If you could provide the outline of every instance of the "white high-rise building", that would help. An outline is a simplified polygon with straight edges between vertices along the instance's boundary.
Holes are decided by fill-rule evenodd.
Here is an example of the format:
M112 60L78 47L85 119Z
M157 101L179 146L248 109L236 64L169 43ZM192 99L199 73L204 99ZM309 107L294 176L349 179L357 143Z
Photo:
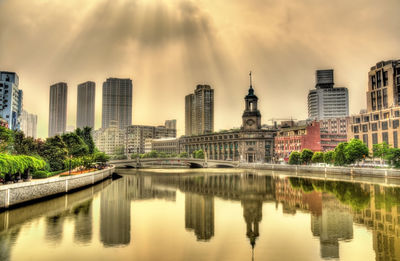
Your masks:
M349 113L348 89L344 87L334 87L334 72L331 68L330 70L316 70L316 89L309 91L308 98L308 115L309 119L318 120L322 120L326 119L347 117Z
M0 74L0 117L7 121L9 128L13 130L20 130L20 118L22 111L22 104L23 94L22 90L18 90L19 82L19 78L17 74L13 72L6 72L2 71Z
M28 112L24 110L22 111L21 120L21 131L24 132L25 136L27 137L31 137L35 139L37 138L37 115L28 113Z
M78 85L77 104L77 108L76 127L79 128L90 127L94 130L95 116L95 83L91 81L87 81L89 82L82 83Z

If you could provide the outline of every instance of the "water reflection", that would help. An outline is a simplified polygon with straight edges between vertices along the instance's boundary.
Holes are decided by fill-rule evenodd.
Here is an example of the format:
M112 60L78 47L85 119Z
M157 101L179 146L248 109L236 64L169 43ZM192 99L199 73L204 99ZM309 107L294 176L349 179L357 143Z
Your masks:
M241 173L214 173L194 172L187 174L169 174L132 172L115 181L108 180L94 187L68 195L21 208L0 213L0 260L10 260L13 247L22 233L24 224L31 220L44 220L43 238L49 246L56 248L68 241L63 239L69 234L65 228L72 225L71 231L74 243L84 247L100 242L104 248L134 246L132 235L136 235L132 227L135 202L160 200L175 204L182 204L182 212L178 212L185 221L173 220L171 226L175 226L182 231L188 231L193 241L206 241L205 246L212 245L218 237L216 227L218 215L214 208L220 204L235 204L241 208L240 216L236 217L239 221L230 228L236 232L242 225L246 232L241 237L247 240L246 248L250 250L256 248L265 249L262 239L271 235L263 235L267 224L275 222L274 226L279 227L283 224L267 215L263 221L263 207L276 212L281 219L288 217L297 218L300 212L309 222L298 223L307 226L308 234L301 234L305 238L312 238L319 247L319 256L324 259L341 258L340 245L357 239L353 223L361 225L371 231L373 241L371 245L376 254L376 260L400 260L400 188L363 183L355 183L260 174L246 171ZM158 234L156 230L147 232Z

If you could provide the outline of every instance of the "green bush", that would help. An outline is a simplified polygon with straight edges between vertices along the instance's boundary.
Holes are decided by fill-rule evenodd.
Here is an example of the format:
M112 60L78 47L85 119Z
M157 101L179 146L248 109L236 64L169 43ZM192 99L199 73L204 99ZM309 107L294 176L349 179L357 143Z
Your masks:
M35 179L47 178L50 173L46 171L38 170L40 171L37 171L33 173L32 174L32 178Z

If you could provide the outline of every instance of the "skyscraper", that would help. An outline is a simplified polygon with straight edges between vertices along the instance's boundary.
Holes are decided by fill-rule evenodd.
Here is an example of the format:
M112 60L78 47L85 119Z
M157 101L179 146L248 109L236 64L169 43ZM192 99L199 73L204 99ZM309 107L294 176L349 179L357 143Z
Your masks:
M19 82L19 78L17 74L13 72L0 72L0 117L8 122L8 127L13 130L20 130L20 120L19 118L22 112L22 103L23 95L22 90L18 90Z
M344 87L334 87L334 71L331 69L327 70L316 70L316 90L310 90L308 96L308 115L310 119L322 120L327 119L334 118L347 117L349 114L348 89Z
M50 95L49 114L49 118L48 137L52 137L56 135L64 133L66 129L67 104L67 92L68 88L66 83L61 82L50 86Z
M21 131L23 131L26 137L33 137L35 140L37 137L37 115L28 113L27 111L23 110L21 116L21 121L20 127L21 125Z
M102 116L102 128L109 128L111 121L115 121L120 129L124 128L132 124L132 80L128 79L108 78L103 84Z
M82 83L78 85L77 104L77 116L76 127L79 128L90 127L94 130L95 112L95 83L91 81L87 81L89 82Z
M190 94L185 97L185 135L189 136L192 135L196 135L210 133L214 132L214 90L208 85L197 85L196 89L194 94Z

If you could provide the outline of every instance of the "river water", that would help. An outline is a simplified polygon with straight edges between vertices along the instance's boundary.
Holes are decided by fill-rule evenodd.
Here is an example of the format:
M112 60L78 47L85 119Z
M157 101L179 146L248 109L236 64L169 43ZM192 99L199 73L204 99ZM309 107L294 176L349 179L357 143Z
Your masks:
M147 171L125 170L118 171L122 178L105 181L95 186L74 193L0 213L0 260L194 260L323 260L328 259L353 260L400 260L400 187L385 180L333 180L325 176L308 178L290 175L291 173L234 169L218 170L203 169L199 170L151 170Z

